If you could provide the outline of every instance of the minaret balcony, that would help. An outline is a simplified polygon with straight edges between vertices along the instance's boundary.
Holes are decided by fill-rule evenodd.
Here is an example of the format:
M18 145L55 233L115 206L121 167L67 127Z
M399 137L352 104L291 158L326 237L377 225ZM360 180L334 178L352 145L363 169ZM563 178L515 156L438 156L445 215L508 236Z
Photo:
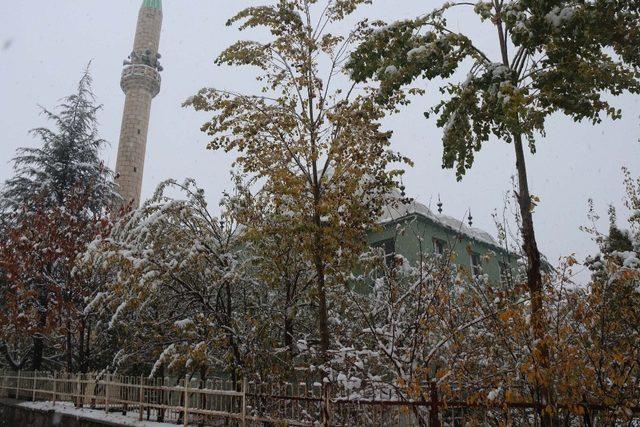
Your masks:
M157 69L145 64L132 64L127 66L123 69L121 81L121 87L125 94L131 89L136 88L140 88L147 89L154 98L160 91L161 83L161 76Z

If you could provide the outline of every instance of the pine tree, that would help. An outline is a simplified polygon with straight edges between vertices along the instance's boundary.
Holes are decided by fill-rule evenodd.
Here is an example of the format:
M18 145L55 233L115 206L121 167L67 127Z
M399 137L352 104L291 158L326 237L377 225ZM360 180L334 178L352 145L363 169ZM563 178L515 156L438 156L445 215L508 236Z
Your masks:
M609 210L610 225L609 230L609 234L606 238L606 243L603 250L607 253L610 254L615 251L627 252L633 250L633 243L629 234L629 231L620 229L617 225L617 216L615 208L612 205Z
M88 342L88 331L84 328L86 321L82 314L85 297L91 294L90 283L73 276L75 259L94 238L108 228L110 208L117 199L112 173L104 165L99 156L99 151L106 142L98 136L96 113L102 108L96 104L91 88L91 77L87 68L79 82L76 93L64 98L56 112L43 108L43 114L55 124L53 129L42 127L31 131L42 140L42 146L35 148L20 148L14 162L15 175L5 183L0 195L0 278L0 351L11 368L20 369L29 361L33 370L42 369L46 359L60 364L59 356L63 355L67 371L75 370L85 364L83 350Z
M42 113L46 118L54 123L54 128L41 127L33 129L31 133L42 140L42 146L35 148L24 147L17 150L17 156L13 159L15 175L5 183L0 200L0 209L5 213L18 211L22 208L32 206L35 199L42 200L47 206L63 206L73 192L87 199L87 205L94 211L98 211L112 204L117 196L112 178L114 174L105 167L99 156L99 152L106 142L98 136L96 113L101 109L101 105L96 105L91 86L92 80L88 67L79 82L77 92L62 99L58 113L42 107Z

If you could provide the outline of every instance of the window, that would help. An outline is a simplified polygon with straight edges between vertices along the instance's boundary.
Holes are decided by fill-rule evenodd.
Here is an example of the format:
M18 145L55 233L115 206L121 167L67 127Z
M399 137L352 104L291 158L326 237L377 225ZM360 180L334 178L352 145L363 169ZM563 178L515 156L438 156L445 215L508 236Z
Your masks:
M511 284L513 279L512 278L512 270L510 264L506 261L500 261L499 263L500 275L500 279L501 283L503 286L507 286Z
M395 250L395 239L391 238L392 239L387 239L377 242L372 245L373 248L379 248L383 250L385 262L386 262L387 266L392 267L394 262Z
M446 246L446 242L443 240L434 237L433 241L434 249L434 253L437 255L444 255Z
M482 272L482 263L480 254L476 253L477 252L472 252L471 255L471 264L474 277L475 276L479 276Z

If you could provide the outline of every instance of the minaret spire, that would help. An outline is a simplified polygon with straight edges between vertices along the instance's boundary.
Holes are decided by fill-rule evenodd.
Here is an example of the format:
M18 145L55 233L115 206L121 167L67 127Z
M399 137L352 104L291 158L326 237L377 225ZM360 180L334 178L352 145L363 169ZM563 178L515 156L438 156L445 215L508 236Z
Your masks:
M160 9L161 11L162 7L162 1L160 0L144 0L143 5L143 7Z
M151 106L152 99L160 92L161 80L160 74L162 68L159 62L160 56L158 52L159 48L163 14L161 0L144 0L139 12L133 50L124 64L121 81L121 87L126 96L120 135L116 168L116 180L125 205L131 203L134 208L139 207Z

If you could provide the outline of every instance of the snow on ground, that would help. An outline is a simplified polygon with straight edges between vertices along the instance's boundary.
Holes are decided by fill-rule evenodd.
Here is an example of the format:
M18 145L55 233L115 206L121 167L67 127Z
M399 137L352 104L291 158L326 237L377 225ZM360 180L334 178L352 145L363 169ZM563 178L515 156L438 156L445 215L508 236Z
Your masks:
M99 421L103 421L124 426L147 427L165 427L169 424L149 421L138 421L138 412L130 412L125 416L120 413L106 413L100 410L93 410L85 408L76 408L71 402L57 402L55 405L51 402L46 402L38 401L36 402L23 402L19 404L22 407L39 410L54 410L56 413L73 416L80 418Z

